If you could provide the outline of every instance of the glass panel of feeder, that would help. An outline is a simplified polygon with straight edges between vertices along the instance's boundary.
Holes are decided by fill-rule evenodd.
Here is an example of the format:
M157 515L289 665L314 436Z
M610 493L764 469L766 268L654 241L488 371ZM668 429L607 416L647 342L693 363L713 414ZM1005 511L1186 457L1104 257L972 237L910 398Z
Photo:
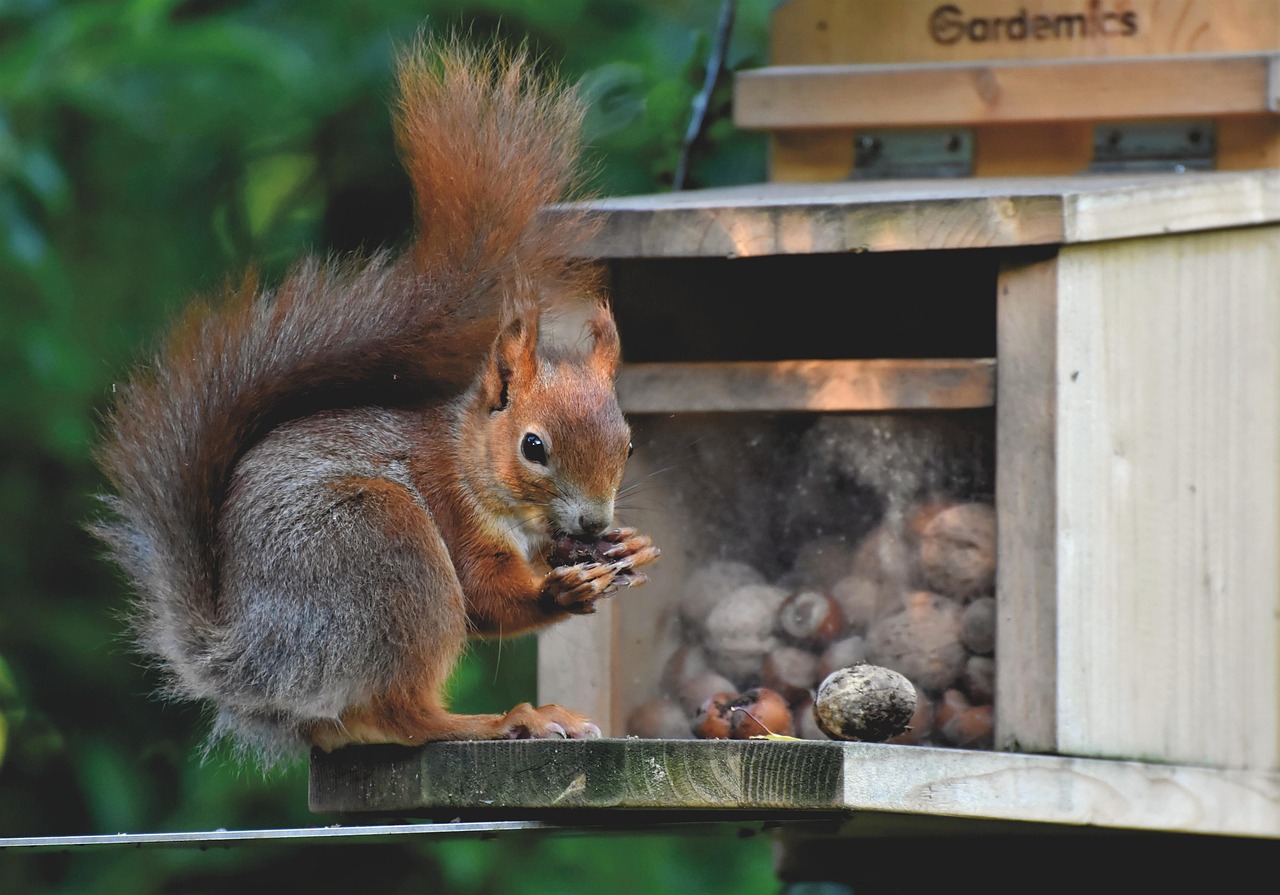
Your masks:
M617 599L619 651L614 684L628 736L692 737L699 708L708 698L763 687L781 694L788 712L761 703L759 720L773 732L826 740L812 719L811 704L817 685L833 670L860 662L888 667L911 679L919 707L908 731L890 742L983 748L991 746L995 657L995 549L993 411L823 414L690 414L633 418L636 450L628 486L619 504L622 519L650 533L664 553L644 589Z

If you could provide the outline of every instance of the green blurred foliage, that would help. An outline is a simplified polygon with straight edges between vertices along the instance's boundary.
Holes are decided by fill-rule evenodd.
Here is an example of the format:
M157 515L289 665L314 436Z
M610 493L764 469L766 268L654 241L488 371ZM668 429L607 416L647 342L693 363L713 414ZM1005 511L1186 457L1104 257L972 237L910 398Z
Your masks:
M524 39L584 86L596 191L607 194L661 191L669 184L719 12L719 0L499 0L470 4L400 0L0 0L0 420L0 510L6 522L0 544L0 836L309 826L324 821L307 812L305 767L262 773L199 755L205 720L197 707L165 705L149 697L156 680L131 651L123 621L124 587L84 531L102 484L91 458L98 420L113 386L182 303L256 264L271 278L299 254L396 244L408 230L408 185L398 165L387 113L393 53L422 26L462 25L478 36ZM517 836L492 842L428 841L372 846L246 847L205 852L181 849L3 856L0 892L205 892L271 880L324 890L523 892L776 891L764 841L714 843L662 836L548 839ZM526 639L476 647L454 681L457 705L494 712L533 695L534 641ZM692 187L763 179L763 141L731 128L728 76L717 86L704 135L693 148ZM728 63L730 69L762 64L771 2L740 2Z

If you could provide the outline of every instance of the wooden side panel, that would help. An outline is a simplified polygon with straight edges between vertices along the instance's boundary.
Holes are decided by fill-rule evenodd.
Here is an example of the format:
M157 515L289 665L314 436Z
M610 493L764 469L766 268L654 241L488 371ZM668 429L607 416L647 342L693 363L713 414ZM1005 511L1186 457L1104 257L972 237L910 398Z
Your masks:
M1001 271L998 287L997 322L997 460L996 501L998 525L996 744L999 749L1051 753L1057 749L1056 689L1057 685L1056 605L1057 583L1055 414L1058 293L1057 260L1049 258L1013 264Z
M973 175L979 177L1004 177L1070 175L1084 172L1093 160L1093 123L1077 121L1057 121L1035 124L1003 125L986 125L973 128L974 140Z
M587 715L599 726L605 736L622 735L614 717L616 702L612 674L616 661L616 605L606 600L594 614L572 618L546 628L538 633L537 668L537 699L540 704L555 703Z
M621 408L629 413L792 411L836 412L855 411L968 409L993 406L994 400L995 364L989 359L905 359L764 361L728 363L656 363L623 365L617 387Z
M1216 122L1216 137L1217 141L1215 167L1220 170L1242 170L1280 167L1280 115L1242 116L1222 119Z
M769 139L769 175L771 180L779 182L808 183L846 180L855 167L855 136L851 130L789 130L772 133Z
M1269 227L1066 247L1059 256L1057 398L1058 747L1064 752L1259 769L1280 768L1280 399L1280 228Z
M969 0L957 3L922 0L786 0L775 10L771 33L771 63L776 64L870 63L916 61L963 61L967 60L1249 52L1280 48L1280 5L1273 0L1101 0L1095 3L1052 0Z

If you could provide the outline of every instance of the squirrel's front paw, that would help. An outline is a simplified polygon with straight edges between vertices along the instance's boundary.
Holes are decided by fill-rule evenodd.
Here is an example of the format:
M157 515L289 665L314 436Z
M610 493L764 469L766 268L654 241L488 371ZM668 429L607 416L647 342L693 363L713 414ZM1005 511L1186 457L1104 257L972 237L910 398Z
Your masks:
M546 580L542 594L550 610L558 609L576 614L587 614L596 611L595 601L614 592L620 587L640 586L648 577L636 569L655 560L661 555L650 538L630 528L620 528L605 532L599 541L590 544L564 539L558 543L548 560L553 567Z
M588 614L596 611L595 601L617 589L614 580L617 574L611 564L595 563L555 567L546 577L543 588L542 599L545 607L549 612L565 611L575 614Z
M610 563L615 572L614 581L615 586L639 586L648 579L644 573L635 570L639 567L654 562L660 555L660 550L653 545L652 539L633 528L620 528L604 532L600 545L603 557Z

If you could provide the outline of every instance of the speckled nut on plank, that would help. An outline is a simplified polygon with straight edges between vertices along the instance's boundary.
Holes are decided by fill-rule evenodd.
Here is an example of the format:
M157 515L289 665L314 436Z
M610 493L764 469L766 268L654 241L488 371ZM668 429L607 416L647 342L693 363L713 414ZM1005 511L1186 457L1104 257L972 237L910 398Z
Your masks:
M863 663L835 670L820 683L813 707L814 718L820 728L832 739L868 742L883 742L905 731L917 705L917 694L911 682L902 674L885 667Z

